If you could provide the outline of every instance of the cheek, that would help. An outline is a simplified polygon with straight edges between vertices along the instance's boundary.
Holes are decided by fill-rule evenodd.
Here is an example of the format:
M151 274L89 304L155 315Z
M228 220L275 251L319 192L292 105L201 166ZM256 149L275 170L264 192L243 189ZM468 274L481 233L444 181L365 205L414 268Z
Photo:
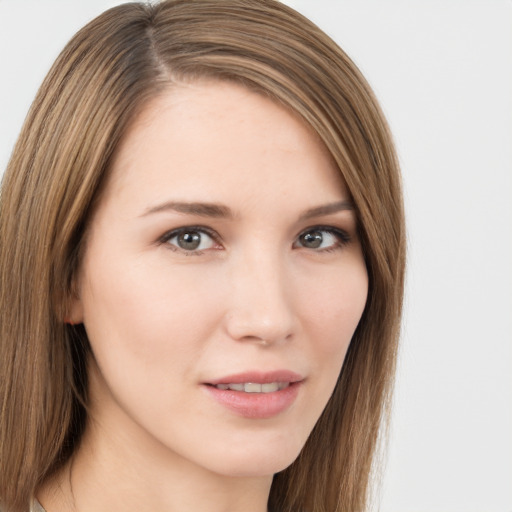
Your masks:
M205 348L205 343L212 334L218 321L218 299L211 279L185 268L169 271L169 267L161 259L142 265L135 259L124 261L120 257L115 265L95 266L83 290L84 322L101 379L97 382L91 395L109 401L111 396L131 418L142 424L147 420L149 430L160 424L170 425L168 411L183 410L183 383L197 381L197 362L202 358ZM200 418L201 410L193 410ZM166 409L161 408L163 403L167 405Z
M321 286L311 286L307 287L308 293L302 293L303 304L301 307L303 311L308 311L306 329L314 333L314 349L326 357L333 357L338 364L342 362L350 341L365 308L368 291L368 280L366 268L362 262L356 264L349 265L338 272L334 271L330 273L328 278L324 279Z
M99 360L108 358L119 366L122 359L124 367L150 368L158 373L160 367L169 380L168 366L182 364L186 370L187 361L195 359L201 349L200 341L212 331L218 316L216 290L213 283L188 269L174 269L172 274L165 265L150 262L142 264L134 260L124 262L120 257L115 265L105 265L100 268L96 265L83 289L84 320L93 351Z

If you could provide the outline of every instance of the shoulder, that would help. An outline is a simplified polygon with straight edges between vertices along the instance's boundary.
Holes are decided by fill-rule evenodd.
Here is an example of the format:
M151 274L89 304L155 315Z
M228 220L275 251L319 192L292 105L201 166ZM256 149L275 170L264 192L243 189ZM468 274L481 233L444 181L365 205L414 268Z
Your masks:
M38 501L37 499L34 499L31 505L30 512L46 512L44 508L42 506Z

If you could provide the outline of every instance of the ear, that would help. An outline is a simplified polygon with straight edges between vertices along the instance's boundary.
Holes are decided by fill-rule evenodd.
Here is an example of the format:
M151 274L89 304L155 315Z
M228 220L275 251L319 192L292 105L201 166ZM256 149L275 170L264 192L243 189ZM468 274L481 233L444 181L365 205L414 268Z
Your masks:
M68 306L66 309L66 314L63 319L65 323L72 325L83 323L83 307L81 299L78 295L73 294L69 301Z
M79 288L76 277L74 278L71 285L71 290L68 292L67 297L64 302L65 306L64 307L63 322L67 324L74 325L78 324L83 323L83 305Z

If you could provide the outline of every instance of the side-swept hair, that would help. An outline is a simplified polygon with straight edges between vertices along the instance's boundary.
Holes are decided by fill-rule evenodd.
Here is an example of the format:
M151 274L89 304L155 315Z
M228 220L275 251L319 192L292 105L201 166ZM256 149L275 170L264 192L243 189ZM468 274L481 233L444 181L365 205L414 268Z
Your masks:
M87 412L87 380L85 359L89 346L82 326L68 327L63 320L83 251L84 232L107 177L111 160L128 126L149 100L181 80L212 79L233 81L269 97L302 118L318 134L339 168L354 202L369 279L369 294L365 310L352 340L335 391L296 462L274 477L268 508L281 512L358 512L366 507L371 472L382 423L387 414L395 367L403 291L405 256L405 235L399 169L389 130L373 93L356 66L336 44L309 20L275 0L169 0L153 5L129 3L108 10L79 31L61 53L40 88L15 147L1 187L0 210L0 504L9 512L27 512L36 488L71 457L80 442Z

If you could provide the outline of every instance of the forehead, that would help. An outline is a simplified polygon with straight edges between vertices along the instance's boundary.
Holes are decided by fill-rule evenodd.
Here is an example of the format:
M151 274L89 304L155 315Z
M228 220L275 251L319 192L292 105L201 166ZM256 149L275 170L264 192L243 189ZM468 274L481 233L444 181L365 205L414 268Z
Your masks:
M209 199L212 193L218 201L233 199L232 194L252 196L263 186L269 194L293 194L295 189L315 191L322 190L326 200L336 200L346 192L341 174L317 134L296 115L270 99L233 83L214 81L182 84L171 87L147 104L125 134L112 165L109 189L125 189L137 181L138 195L142 193L141 181L164 194L200 195L196 199Z

